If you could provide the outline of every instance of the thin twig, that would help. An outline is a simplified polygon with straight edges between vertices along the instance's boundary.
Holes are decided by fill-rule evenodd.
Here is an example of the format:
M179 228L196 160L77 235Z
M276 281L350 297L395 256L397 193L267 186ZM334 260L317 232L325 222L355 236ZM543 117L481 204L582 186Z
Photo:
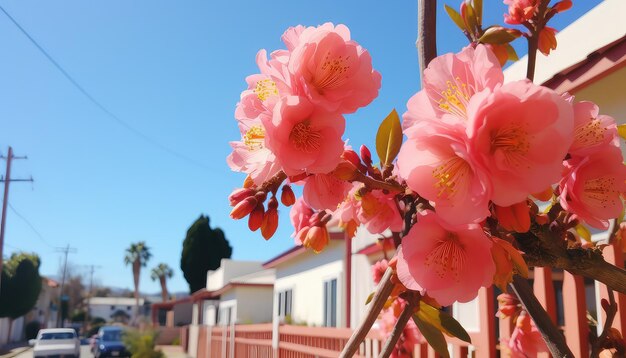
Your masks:
M594 343L592 347L591 358L597 358L601 352L603 348L605 342L608 336L609 330L611 329L613 322L618 310L618 307L614 295L613 291L607 287L609 301L609 305L606 309L606 319L603 326L603 330L601 334Z
M415 308L418 302L417 298L414 292L409 292L409 297L407 297L407 303L405 307L394 326L393 330L384 345L380 354L379 353L379 358L386 358L390 356L398 340L402 334L406 325L411 318L415 310Z
M552 321L535 296L527 281L519 275L514 275L511 286L525 309L531 317L546 343L551 354L555 357L574 358L574 356L567 345L564 337Z
M367 314L356 331L354 331L339 357L344 358L352 357L357 351L360 344L364 340L387 300L393 289L394 285L391 279L393 272L392 268L387 268L378 286L368 310Z
M402 192L405 190L403 186L396 184L382 181L374 179L360 172L356 172L354 180L362 183L371 188L378 189L387 190L391 192Z
M541 32L545 26L547 20L546 17L546 11L550 0L542 0L539 5L533 26L530 31L531 31L530 35L528 38L528 51L527 74L527 78L531 81L535 80L534 79L537 53L539 38Z

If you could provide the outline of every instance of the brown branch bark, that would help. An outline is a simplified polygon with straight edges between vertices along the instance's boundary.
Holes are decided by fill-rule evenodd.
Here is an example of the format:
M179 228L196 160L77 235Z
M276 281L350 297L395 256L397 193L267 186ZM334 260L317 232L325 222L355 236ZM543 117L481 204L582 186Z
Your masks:
M591 278L604 284L608 287L623 294L626 294L626 271L605 261L603 257L600 249L568 248L564 245L560 235L541 228L534 227L530 232L522 234L516 234L515 237L520 249L524 252L524 259L529 266L535 266L556 268L566 270L571 273Z
M418 51L418 55L420 68L420 75L423 79L423 74L424 70L433 58L434 59L437 55L436 40L436 12L437 0L418 0L418 31L416 45Z
M370 305L366 316L356 330L349 339L339 357L344 358L353 357L362 341L364 340L387 300L393 289L394 285L391 279L393 272L391 268L388 267L380 282Z
M603 326L603 330L601 334L593 345L590 357L594 358L598 358L603 348L603 346L608 336L608 334L618 310L618 307L612 290L608 288L609 305L606 311L606 319Z
M527 74L527 78L531 81L533 81L535 72L537 52L538 48L539 36L540 33L544 28L547 21L546 16L546 11L550 0L542 0L539 5L536 16L535 16L533 25L530 29L530 35L528 38L528 51Z
M515 274L511 286L525 309L533 320L547 345L550 352L554 357L562 357L575 358L566 343L564 337L552 321L535 296L531 287L525 279Z

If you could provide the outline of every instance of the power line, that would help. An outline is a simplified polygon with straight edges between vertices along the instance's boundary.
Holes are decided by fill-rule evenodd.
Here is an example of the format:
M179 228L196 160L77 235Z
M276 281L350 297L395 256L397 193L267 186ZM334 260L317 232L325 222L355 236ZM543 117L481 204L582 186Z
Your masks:
M210 170L210 168L203 163L176 151L148 136L124 121L111 111L93 96L81 85L45 50L19 23L0 5L0 9L7 17L30 41L61 73L66 79L90 101L111 119L134 134L150 144L172 155L204 169Z
M43 243L52 248L55 247L49 243L43 236L34 226L31 222L22 215L12 206L10 202L9 201L8 205L12 212L27 224L30 228L39 238Z

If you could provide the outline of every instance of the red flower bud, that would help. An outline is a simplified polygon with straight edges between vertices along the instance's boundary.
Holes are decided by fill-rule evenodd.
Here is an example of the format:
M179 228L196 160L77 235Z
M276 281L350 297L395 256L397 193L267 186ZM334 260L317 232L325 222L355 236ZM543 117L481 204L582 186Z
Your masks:
M251 231L255 231L259 229L261 227L263 220L265 211L263 206L260 202L254 210L250 213L248 221L248 226Z
M278 225L278 212L276 207L271 207L268 203L268 209L264 216L263 221L261 227L261 231L262 235L265 240L269 240L273 236L277 229ZM276 198L271 198L274 199Z
M288 207L294 204L296 200L295 195L292 189L289 185L284 185L282 188L281 198L281 202L283 205Z
M362 166L361 160L356 152L352 150L344 150L343 155L342 153L342 158L351 163L356 167L358 167Z
M369 149L364 145L361 145L360 150L361 157L366 166L371 166L372 162L371 153Z
M232 210L230 214L231 218L237 220L242 218L246 216L254 210L257 205L257 199L253 196L249 196L237 204Z
M557 45L556 33L557 33L556 29L547 26L542 29L540 33L539 32L538 47L539 51L545 55L549 55L550 51L556 49Z
M571 8L572 6L573 5L571 0L563 0L558 2L552 7L558 12L562 12L567 10Z
M236 189L230 194L228 198L230 202L230 206L234 206L244 199L255 194L255 192L253 189L245 188L240 188Z
M329 235L326 227L316 226L312 226L308 231L303 243L305 247L313 249L317 253L321 252L329 243Z
M273 196L268 202L268 210L271 209L277 209L278 205L278 202L275 196Z

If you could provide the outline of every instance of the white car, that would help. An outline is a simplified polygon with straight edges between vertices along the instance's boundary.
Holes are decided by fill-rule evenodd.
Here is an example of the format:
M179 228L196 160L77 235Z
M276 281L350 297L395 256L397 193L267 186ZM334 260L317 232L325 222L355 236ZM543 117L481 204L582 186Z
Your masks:
M53 357L51 356L62 358L64 357L79 358L80 354L80 342L74 330L67 328L55 328L53 329L42 329L39 331L36 339L29 342L34 345L33 351L33 355L35 358L46 357Z

